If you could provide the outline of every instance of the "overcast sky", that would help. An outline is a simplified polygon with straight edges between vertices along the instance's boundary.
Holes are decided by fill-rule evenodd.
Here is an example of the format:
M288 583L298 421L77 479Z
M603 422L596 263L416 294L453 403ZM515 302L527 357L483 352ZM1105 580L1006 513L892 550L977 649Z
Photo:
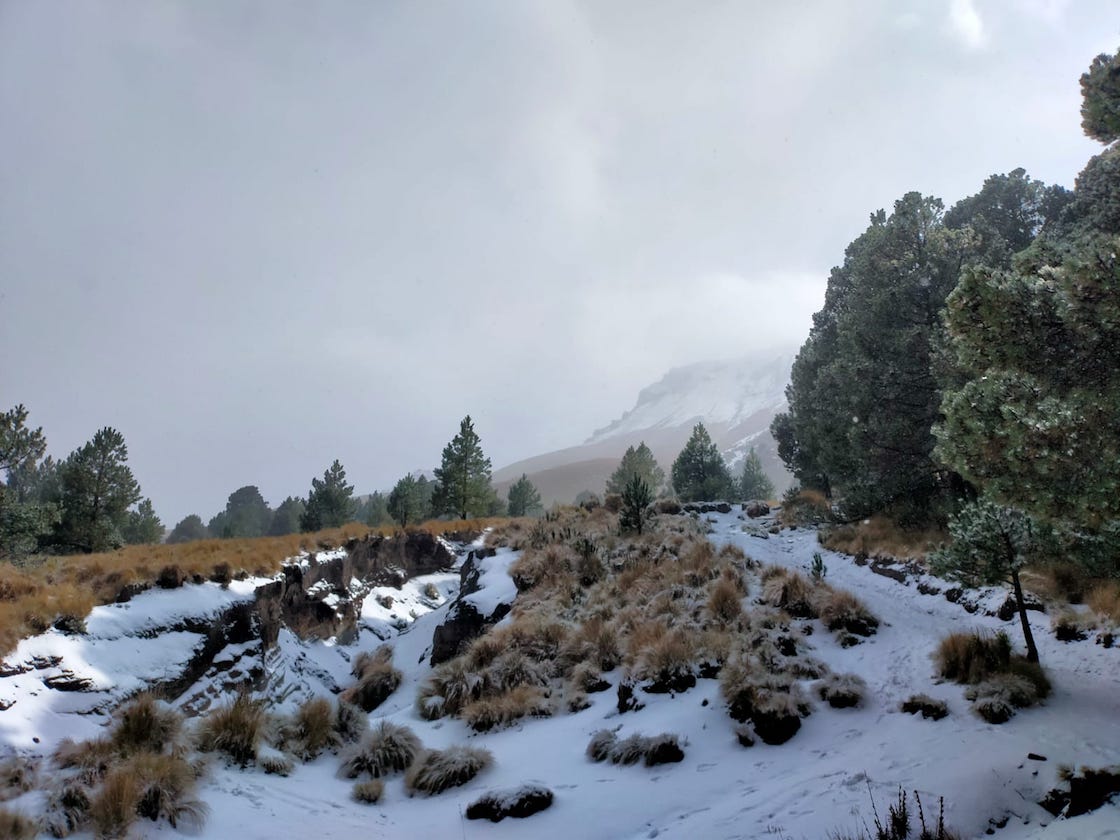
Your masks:
M469 412L495 465L577 443L633 405L638 390L675 365L797 346L821 302L827 273L875 211L914 188L951 202L978 190L985 176L1023 166L1034 177L1069 185L1096 147L1080 134L1078 78L1095 54L1120 47L1120 10L1114 0L823 0L795 2L238 2L0 2L0 411L22 401L60 458L109 424L125 435L134 472L168 527L192 511L209 518L238 486L256 483L271 503L301 493L337 456L360 492L389 486L408 469L431 466Z

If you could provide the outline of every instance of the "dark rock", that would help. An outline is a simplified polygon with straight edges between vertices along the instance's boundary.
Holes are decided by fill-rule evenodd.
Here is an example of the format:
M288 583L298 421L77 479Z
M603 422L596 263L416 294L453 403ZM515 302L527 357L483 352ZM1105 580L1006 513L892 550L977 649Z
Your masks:
M756 518L768 515L770 511L769 505L762 501L754 500L743 504L742 508L748 517L752 518Z
M598 693L611 689L611 683L599 677L586 681L583 686L584 691L589 694Z
M86 633L85 617L76 615L62 615L57 618L52 626L57 630L65 634L78 635Z
M1038 804L1053 816L1057 817L1063 812L1070 802L1070 793L1056 788L1049 791L1047 794Z
M1096 637L1096 643L1101 645L1105 648L1112 648L1115 641L1114 633L1111 631L1103 631Z
M877 574L905 584L908 578L906 571L895 567L891 561L880 558L875 558L870 565L871 571Z
M645 766L654 766L671 763L678 763L684 759L684 751L680 746L676 736L661 736L650 739L645 752Z
M34 667L28 664L12 665L4 661L0 663L0 678L4 678L26 673Z
M619 683L617 691L617 707L620 714L630 711L637 711L644 708L644 704L640 702L635 695L634 684L624 680Z
M722 502L712 506L714 507L714 511L723 514L727 514L731 513L732 509L732 505L726 502Z
M56 667L62 663L62 656L52 655L50 656L35 656L30 659L29 663L34 670L41 670Z
M640 687L648 693L657 694L682 693L696 686L696 676L689 672L673 672L659 675Z
M865 566L869 563L868 553L862 550L857 552L853 559L856 565L861 566Z
M741 725L735 728L736 739L740 745L747 748L755 746L756 740L753 731L749 726Z
M79 677L68 671L64 671L59 674L43 678L42 682L49 688L59 691L66 692L85 692L92 690L93 684L91 680L83 677Z
M1088 634L1081 628L1076 625L1062 622L1057 625L1054 630L1056 638L1060 641L1068 643L1078 641L1083 641L1088 638Z
M679 515L682 511L682 507L680 503L673 499L663 499L655 502L654 507L657 513L668 515Z
M6 711L14 706L17 701L13 700L0 699L0 712Z
M1070 779L1070 799L1066 817L1072 817L1088 813L1100 808L1115 794L1120 793L1120 767L1098 769L1084 768L1081 774Z
M1046 757L1039 754L1033 752L1029 752L1027 758L1030 760L1043 762L1048 761Z
M1009 621L1018 616L1018 602L1013 593L1008 593L1007 597L995 611L987 613L993 615L1004 621ZM1025 606L1028 611L1046 612L1045 606L1041 600L1027 591L1024 595Z
M918 591L922 594L929 595L940 595L942 590L936 586L923 581L920 581L917 586Z
M963 589L959 587L954 587L946 590L944 593L945 599L951 603L958 603L963 595Z
M122 587L118 592L116 599L116 603L124 603L128 602L134 597L146 591L150 588L150 584L146 583L131 583Z
M722 670L722 663L718 662L710 662L706 661L700 663L698 667L698 676L703 679L717 679Z
M460 569L460 587L458 596L448 609L447 619L434 630L430 664L434 666L454 658L472 641L507 615L512 605L500 603L489 616L482 615L473 604L464 599L479 590L480 573L477 560L489 556L494 552L485 550L477 552L471 551Z
M184 573L177 565L171 564L163 567L157 576L156 581L156 585L163 589L175 589L181 587L184 582Z
M467 807L466 815L469 820L486 819L497 823L506 817L525 818L544 810L552 805L555 795L547 788L537 784L528 784L512 790L490 792Z

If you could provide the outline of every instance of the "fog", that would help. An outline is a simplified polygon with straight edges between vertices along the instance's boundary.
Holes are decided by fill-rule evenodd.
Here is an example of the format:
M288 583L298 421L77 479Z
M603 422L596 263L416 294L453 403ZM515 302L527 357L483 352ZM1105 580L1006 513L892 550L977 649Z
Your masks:
M308 3L213 2L1 3L0 24L0 411L24 402L59 458L109 424L125 434L134 473L168 527L192 511L208 519L241 484L257 484L271 504L307 488L338 457L360 492L387 487L407 470L431 466L468 412L494 465L579 442L631 406L638 391L674 365L798 346L822 300L827 275L873 212L914 189L953 201L977 191L987 175L1023 166L1033 178L1069 185L1097 146L1080 135L1078 78L1094 55L1120 45L1120 16L1113 0L963 0L770 3Z

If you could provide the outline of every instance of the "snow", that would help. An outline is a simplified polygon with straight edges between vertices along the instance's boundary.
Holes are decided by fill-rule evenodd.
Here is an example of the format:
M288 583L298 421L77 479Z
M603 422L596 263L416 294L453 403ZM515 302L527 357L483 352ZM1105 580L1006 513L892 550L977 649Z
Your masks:
M476 735L458 720L423 721L414 710L416 690L430 672L428 661L433 630L444 619L459 578L456 572L409 581L401 590L376 588L365 600L358 643L301 642L285 629L269 658L269 696L288 710L301 698L349 685L349 662L358 651L372 649L389 637L405 680L374 715L411 727L429 749L467 743L492 750L495 764L467 785L430 798L408 796L399 776L387 779L384 798L376 807L354 803L349 783L336 778L338 757L327 755L284 778L215 764L200 794L212 811L199 837L352 836L502 838L783 838L812 840L871 822L870 793L882 811L900 787L921 790L927 816L945 796L947 822L965 837L983 837L990 818L1011 814L1010 823L993 836L1007 840L1097 840L1120 837L1120 806L1073 820L1055 820L1034 803L1054 784L1058 764L1100 766L1116 763L1120 748L1120 652L1086 642L1063 644L1053 637L1046 614L1030 614L1040 652L1056 688L1044 705L1021 712L1004 726L989 725L970 712L961 686L935 681L930 653L947 632L974 628L1003 629L1018 643L1019 625L977 613L855 565L849 557L820 549L812 530L784 531L763 541L745 532L740 514L709 515L714 542L737 544L758 561L807 570L818 550L826 561L828 583L854 591L883 622L875 636L846 650L820 624L808 639L814 654L838 674L855 673L868 683L864 707L836 711L818 700L797 736L782 746L739 747L715 680L704 680L682 695L643 695L644 710L618 715L614 690L591 695L589 710L528 721L504 731ZM190 633L86 639L51 633L21 643L19 655L51 654L120 688L129 673L139 679L186 655ZM64 713L68 696L26 684L18 691L17 705L0 715L0 743L26 748L30 734L69 733L97 726L89 717ZM620 735L673 733L681 736L686 755L682 763L651 768L591 763L583 753L592 733L607 727ZM524 821L470 822L463 818L466 806L488 791L516 788L537 778L556 794L553 807ZM470 598L482 611L514 596L508 569L517 553L502 550L480 562L482 590ZM952 714L937 723L896 711L901 700L918 691L945 700ZM134 600L130 624L104 623L116 629L145 627L143 595ZM213 612L224 598L237 597L212 587L195 607ZM143 824L145 837L179 837L167 824ZM0 690L10 693L13 680L39 680L35 672L0 681ZM429 582L439 590L438 602L424 595ZM392 607L379 605L377 595L392 594ZM18 711L24 705L38 712L29 720ZM1030 751L1046 756L1046 762L1027 760Z
M760 411L780 409L785 403L785 388L789 380L792 356L785 355L774 358L745 357L731 360L702 362L670 370L662 379L641 391L635 407L607 426L596 431L585 443L592 444L615 437L652 429L677 427L703 418L705 423L736 425Z
M493 556L480 558L477 562L479 573L479 590L467 596L462 600L471 604L484 616L490 616L500 604L512 604L517 594L517 590L509 573L509 568L521 554L508 548L499 548Z

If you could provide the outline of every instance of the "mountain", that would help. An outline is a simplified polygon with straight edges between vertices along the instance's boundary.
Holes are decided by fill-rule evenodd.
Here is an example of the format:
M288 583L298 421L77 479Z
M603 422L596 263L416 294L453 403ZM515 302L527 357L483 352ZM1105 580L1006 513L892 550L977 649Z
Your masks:
M645 441L667 474L696 423L703 422L734 471L752 445L757 448L768 474L780 492L793 481L777 457L776 445L768 430L772 418L786 405L785 392L794 355L782 352L718 361L705 361L670 370L660 380L642 389L633 408L595 432L582 444L523 460L494 472L494 483L501 493L524 472L541 492L543 503L570 502L584 489L600 493L627 447Z

